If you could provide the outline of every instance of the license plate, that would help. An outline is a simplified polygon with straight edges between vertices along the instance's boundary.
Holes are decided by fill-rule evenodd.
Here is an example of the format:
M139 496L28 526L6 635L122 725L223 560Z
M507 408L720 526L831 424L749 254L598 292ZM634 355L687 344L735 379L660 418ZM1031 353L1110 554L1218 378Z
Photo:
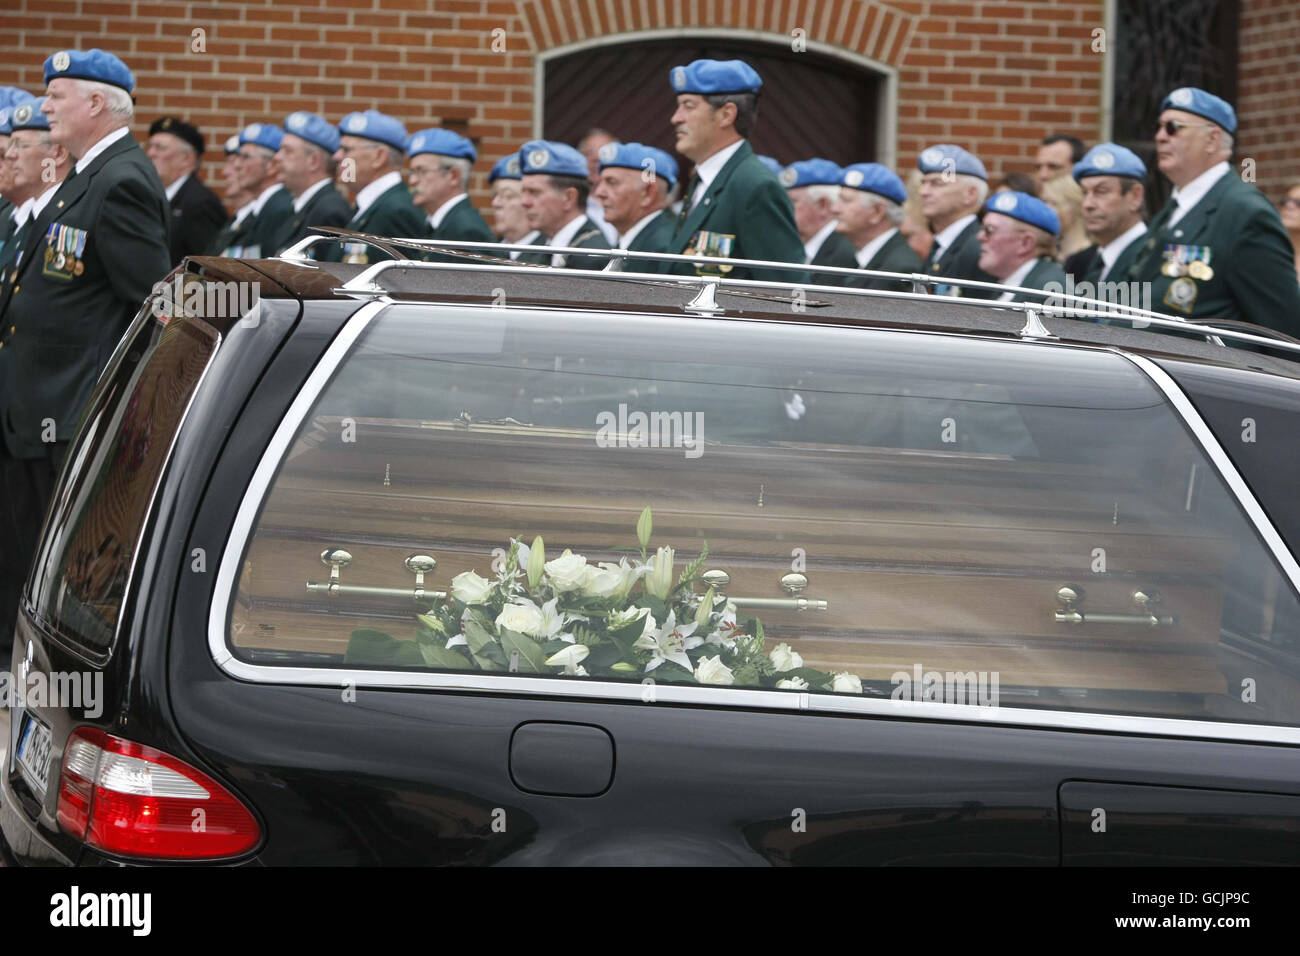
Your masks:
M18 765L24 778L37 796L43 800L46 791L50 764L52 737L51 730L41 721L30 714L26 714L17 749Z

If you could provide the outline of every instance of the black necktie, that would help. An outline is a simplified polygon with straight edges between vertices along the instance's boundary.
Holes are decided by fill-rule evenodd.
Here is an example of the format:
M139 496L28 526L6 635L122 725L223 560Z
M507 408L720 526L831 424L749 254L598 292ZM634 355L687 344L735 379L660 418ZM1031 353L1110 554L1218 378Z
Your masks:
M1105 263L1101 253L1100 246L1094 250L1092 257L1083 273L1081 281L1091 283L1094 285L1101 280L1102 274L1105 267Z
M693 172L691 176L686 190L683 195L683 199L681 211L679 217L678 226L685 222L693 207L693 197L700 180L697 172Z

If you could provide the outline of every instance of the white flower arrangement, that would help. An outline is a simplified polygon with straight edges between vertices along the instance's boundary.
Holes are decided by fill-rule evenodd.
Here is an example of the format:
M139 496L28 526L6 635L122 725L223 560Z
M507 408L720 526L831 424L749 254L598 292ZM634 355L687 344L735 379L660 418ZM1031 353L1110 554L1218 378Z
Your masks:
M506 671L576 677L677 682L862 694L861 679L849 673L830 674L804 665L802 657L784 642L767 651L761 620L737 617L736 605L708 589L702 596L693 589L708 552L706 543L698 557L675 576L676 553L670 546L647 553L653 525L649 506L636 522L642 560L593 563L567 549L549 561L540 536L530 544L512 539L504 565L492 580L468 570L453 577L447 597L417 619L415 642L401 641L376 630L355 631L347 653L348 663L420 666L442 670Z

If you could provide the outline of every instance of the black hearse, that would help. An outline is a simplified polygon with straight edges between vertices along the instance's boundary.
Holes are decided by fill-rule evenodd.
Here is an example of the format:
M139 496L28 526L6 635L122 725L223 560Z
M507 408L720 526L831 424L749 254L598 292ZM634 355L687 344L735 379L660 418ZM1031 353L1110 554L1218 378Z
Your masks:
M1300 467L1300 344L1254 326L1196 326L1126 308L995 301L909 293L530 267L445 248L439 263L401 257L373 264L317 264L305 256L315 237L276 261L191 259L145 304L103 376L67 458L17 624L11 686L32 691L14 707L0 786L0 849L8 863L105 865L178 861L275 864L1286 864L1300 859L1300 510L1293 484ZM94 701L53 692L90 686Z

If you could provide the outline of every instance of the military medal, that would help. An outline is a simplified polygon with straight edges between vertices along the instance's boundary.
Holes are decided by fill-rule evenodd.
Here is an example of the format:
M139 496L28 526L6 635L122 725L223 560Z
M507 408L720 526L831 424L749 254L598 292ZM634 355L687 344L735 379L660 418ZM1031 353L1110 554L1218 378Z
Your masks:
M1188 267L1188 273L1193 278L1201 280L1207 280L1213 277L1213 270L1203 261L1198 260L1191 263Z
M1176 277L1182 275L1182 267L1180 263L1173 259L1169 259L1162 264L1161 271L1165 276Z
M74 275L79 275L83 274L85 268L83 260L78 259L75 262L73 269Z
M1194 280L1184 276L1176 279L1170 284L1163 298L1164 303L1182 312L1189 313L1191 312L1198 294L1198 290Z

